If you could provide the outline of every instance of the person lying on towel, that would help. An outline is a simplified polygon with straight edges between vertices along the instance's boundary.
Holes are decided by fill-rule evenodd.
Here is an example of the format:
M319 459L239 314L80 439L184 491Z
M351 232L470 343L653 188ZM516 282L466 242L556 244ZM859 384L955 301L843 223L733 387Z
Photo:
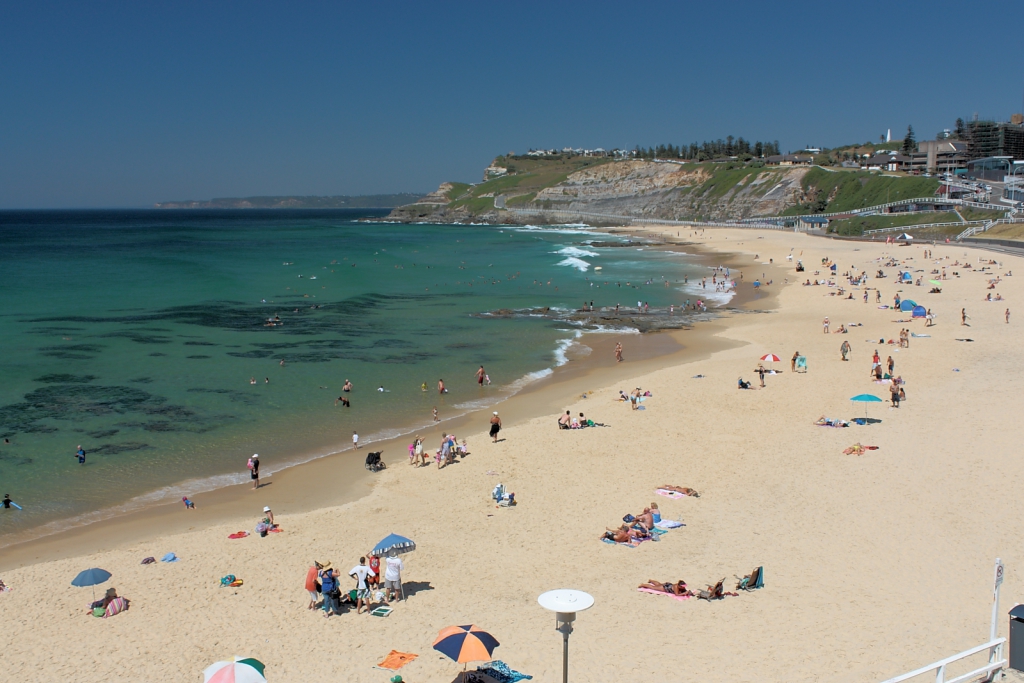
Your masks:
M662 593L672 594L680 596L691 596L692 594L687 588L686 582L682 580L672 583L664 583L653 580L649 580L637 587L652 591Z

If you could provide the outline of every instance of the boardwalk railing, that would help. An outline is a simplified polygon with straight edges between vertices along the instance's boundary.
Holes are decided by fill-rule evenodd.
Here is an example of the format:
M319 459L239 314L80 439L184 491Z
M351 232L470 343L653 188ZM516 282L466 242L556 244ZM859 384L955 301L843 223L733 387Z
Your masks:
M882 683L900 683L930 672L935 672L935 683L963 683L982 677L986 680L992 680L995 673L1006 667L1007 661L1003 656L1003 648L1006 638L1001 637L913 671L887 680ZM985 651L989 650L989 662L985 665L972 671L950 679L946 679L946 669L948 665Z
M579 220L594 219L606 221L610 220L626 224L673 225L692 227L714 227L787 230L782 226L770 223L759 223L755 224L723 221L685 221L657 218L647 218L635 216L559 209L535 209L507 208L509 212L519 215L528 216L548 217L560 220Z
M958 234L955 239L959 241L967 237L971 237L979 233L987 231L996 225L1013 224L1017 224L1024 223L1024 219L1008 218L986 221L982 225L971 227Z
M864 231L865 235L879 234L893 232L902 232L925 228L946 227L954 226L959 227L966 225L975 225L980 226L988 222L985 221L978 221L962 222L958 221L956 222L948 222L917 224L891 227L868 230Z

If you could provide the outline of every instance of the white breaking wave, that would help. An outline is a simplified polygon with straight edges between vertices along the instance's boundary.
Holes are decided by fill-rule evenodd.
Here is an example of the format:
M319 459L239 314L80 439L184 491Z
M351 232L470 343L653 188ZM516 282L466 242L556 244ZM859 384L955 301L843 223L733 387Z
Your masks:
M579 258L571 256L556 264L559 266L567 266L572 267L582 272L587 272L589 269L591 264Z
M706 288L702 288L697 284L691 283L679 288L679 290L694 298L694 302L699 299L711 304L723 305L728 303L735 295L735 291L731 289L721 292L716 292L713 286Z
M506 226L506 229L510 229L519 232L538 232L554 234L589 235L599 236L604 235L604 233L592 230L589 226L581 225L576 226L570 225L548 226L527 225L523 226Z
M556 367L562 366L568 362L568 358L566 354L567 350L575 343L578 338L582 336L582 331L578 330L574 330L574 336L557 342L556 348L553 354L556 363Z
M578 257L595 257L600 255L597 252L591 251L573 246L566 246L553 253L555 253L567 256Z

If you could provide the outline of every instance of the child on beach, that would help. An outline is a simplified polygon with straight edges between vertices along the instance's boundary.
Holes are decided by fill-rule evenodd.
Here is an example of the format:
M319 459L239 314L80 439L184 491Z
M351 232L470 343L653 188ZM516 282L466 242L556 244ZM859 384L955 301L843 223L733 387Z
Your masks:
M183 497L182 500L186 510L195 510L196 508L194 502L187 498L188 497Z
M358 442L359 438L357 432L353 431L352 439L354 448L357 449L359 448L359 444Z
M438 415L438 411L435 405L432 412L433 414L433 421L436 422L440 422Z

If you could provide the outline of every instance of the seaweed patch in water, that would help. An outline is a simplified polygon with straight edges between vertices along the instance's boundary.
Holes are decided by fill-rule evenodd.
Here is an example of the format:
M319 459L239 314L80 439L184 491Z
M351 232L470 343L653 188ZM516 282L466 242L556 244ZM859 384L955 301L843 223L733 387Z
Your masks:
M136 343L145 344L167 344L172 342L172 340L164 336L155 335L144 332L129 330L108 333L100 336L103 338L126 338Z
M190 355L185 358L192 359L208 359L212 358L211 356L207 355Z
M42 347L38 351L43 355L66 360L91 360L95 358L95 354L105 347L97 344L68 344L70 345Z
M154 380L150 377L142 376L144 377L139 377L127 380L132 383L147 384L151 384Z
M212 342L202 341L189 341L184 343L184 345L189 346L217 346L218 344Z
M149 354L147 354L151 357L159 357L166 356L167 354L159 352L154 352Z
M53 383L68 384L72 384L79 383L83 384L91 382L99 377L92 375L77 375L62 373L53 373L44 375L33 380L35 382L53 384Z
M58 430L43 422L49 420L72 420L76 422L93 417L116 414L129 414L156 415L201 422L193 411L186 407L167 404L166 399L134 387L73 384L61 384L42 387L26 394L23 401L0 406L0 431L9 431L25 433L48 433Z
M86 432L89 437L96 439L104 439L116 434L121 430L115 429L111 429L107 430L98 430L90 432Z
M92 448L89 452L90 455L115 455L121 453L153 448L148 444L140 442L126 442L114 444L105 444Z

